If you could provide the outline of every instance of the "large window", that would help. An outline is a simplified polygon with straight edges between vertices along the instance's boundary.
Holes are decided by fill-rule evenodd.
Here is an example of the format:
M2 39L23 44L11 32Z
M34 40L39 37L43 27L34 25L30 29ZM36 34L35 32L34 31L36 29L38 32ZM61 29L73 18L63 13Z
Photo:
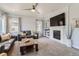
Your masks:
M2 18L0 16L0 34L2 34Z
M19 26L20 28L19 22L19 18L17 17L9 17L9 32L13 34L11 35L17 35L19 33L20 29Z
M42 24L42 20L37 20L36 23L37 27L36 25L37 32L39 33L39 36L42 36L42 29L43 31Z
M0 34L5 34L6 32L6 14L1 14L0 12Z

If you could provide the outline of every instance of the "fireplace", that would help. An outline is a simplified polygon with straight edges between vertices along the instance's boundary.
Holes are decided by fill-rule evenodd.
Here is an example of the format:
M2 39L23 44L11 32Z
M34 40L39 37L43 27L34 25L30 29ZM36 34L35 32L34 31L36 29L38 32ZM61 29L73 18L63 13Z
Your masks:
M53 38L55 38L59 40L61 39L61 34L59 30L53 30Z

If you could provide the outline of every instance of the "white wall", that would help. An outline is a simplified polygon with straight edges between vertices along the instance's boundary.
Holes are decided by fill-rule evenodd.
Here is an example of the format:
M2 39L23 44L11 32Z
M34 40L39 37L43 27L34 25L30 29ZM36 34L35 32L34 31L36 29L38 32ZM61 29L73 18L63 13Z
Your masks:
M59 41L58 39L58 42L62 43L70 47L71 45L71 40L69 39L67 39L68 33L69 20L69 16L68 12L69 12L67 5L66 7L62 8L50 13L47 15L45 17L46 20L50 20L50 18L62 13L65 13L65 19L66 25L64 26L57 27L59 26L50 27L50 39L52 39L57 40L53 38L53 30L57 30L57 29L61 31L61 40Z
M70 6L70 17L71 23L74 27L75 25L75 20L79 20L79 4L74 4Z
M22 26L21 24L21 30L23 31L26 30L24 31L29 30L30 30L34 32L35 30L36 32L36 24L35 20L37 19L33 18L27 17L23 17L21 18L21 22Z
M72 4L70 7L70 21L72 29L73 29L72 34L71 41L72 39L72 47L77 48L79 49L79 43L78 45L79 41L78 38L79 40L78 36L79 28L75 28L76 22L76 20L79 20L79 4Z
M65 28L61 27L57 28L59 27L50 27L50 39L55 39L52 37L53 35L52 36L53 30L58 29L59 30L60 29L61 31L61 28L63 32L61 33L63 34L62 39L64 39L60 42L63 42L65 45L70 46L71 46L72 43L71 42L72 39L68 39L67 37L71 34L71 27L75 27L75 20L79 20L79 4L72 4L69 6L67 6L58 10L57 10L46 15L44 17L45 20L49 20L50 18L62 13L65 12L66 16L66 26L63 27Z

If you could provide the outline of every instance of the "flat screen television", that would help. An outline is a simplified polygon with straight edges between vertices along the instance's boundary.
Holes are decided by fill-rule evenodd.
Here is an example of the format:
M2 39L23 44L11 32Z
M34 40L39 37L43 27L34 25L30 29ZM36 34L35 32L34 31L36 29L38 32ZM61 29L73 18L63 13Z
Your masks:
M56 16L50 18L50 26L65 26L65 13L61 13L63 14L60 14Z

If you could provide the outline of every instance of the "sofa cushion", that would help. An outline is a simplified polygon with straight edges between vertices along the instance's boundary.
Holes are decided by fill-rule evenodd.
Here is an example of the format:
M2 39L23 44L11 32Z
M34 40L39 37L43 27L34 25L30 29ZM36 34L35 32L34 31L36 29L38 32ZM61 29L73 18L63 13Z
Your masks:
M1 35L0 40L1 42L9 40L11 38L11 34L9 33L7 34Z

